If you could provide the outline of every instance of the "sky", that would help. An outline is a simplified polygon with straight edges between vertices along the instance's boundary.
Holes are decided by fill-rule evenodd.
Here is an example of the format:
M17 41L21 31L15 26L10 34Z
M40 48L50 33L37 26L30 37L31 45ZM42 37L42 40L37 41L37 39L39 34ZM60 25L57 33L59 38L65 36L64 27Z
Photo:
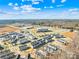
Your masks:
M0 17L1 21L3 19L79 19L79 0L0 0Z

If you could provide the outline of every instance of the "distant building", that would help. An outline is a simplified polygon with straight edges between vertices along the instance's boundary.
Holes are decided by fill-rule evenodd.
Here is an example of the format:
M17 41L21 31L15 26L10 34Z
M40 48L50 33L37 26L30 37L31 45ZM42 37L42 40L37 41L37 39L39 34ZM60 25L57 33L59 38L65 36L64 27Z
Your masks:
M52 31L46 28L41 28L36 30L38 31L36 32L49 32Z

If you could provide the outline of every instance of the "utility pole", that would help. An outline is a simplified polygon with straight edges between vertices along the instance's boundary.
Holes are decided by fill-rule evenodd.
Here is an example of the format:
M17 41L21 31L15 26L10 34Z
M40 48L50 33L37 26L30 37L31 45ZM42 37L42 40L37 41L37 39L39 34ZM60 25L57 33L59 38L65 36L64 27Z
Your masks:
M20 59L20 55L19 53L16 59Z

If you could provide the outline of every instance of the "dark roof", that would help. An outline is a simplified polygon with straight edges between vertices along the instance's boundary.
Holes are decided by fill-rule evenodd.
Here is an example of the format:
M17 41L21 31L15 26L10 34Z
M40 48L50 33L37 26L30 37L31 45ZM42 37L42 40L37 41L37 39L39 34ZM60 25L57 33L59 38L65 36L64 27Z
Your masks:
M2 50L0 53L0 59L11 59L16 57L13 52L10 52L10 50Z
M3 48L0 44L0 50L3 50L4 48L4 46Z
M37 32L49 32L51 30L47 29L38 29Z
M26 45L22 45L24 46L19 46L19 48L22 52L23 51L28 49L31 48Z
M30 40L25 39L21 39L17 41L20 43L18 44L24 44L30 42Z

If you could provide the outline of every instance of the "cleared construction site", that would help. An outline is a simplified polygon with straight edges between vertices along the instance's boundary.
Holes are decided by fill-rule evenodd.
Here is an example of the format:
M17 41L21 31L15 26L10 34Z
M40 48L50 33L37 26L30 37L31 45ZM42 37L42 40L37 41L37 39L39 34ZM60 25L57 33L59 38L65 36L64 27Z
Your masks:
M0 26L0 59L79 59L79 21L76 22L72 21L54 21L52 22L48 21L50 22L46 21L35 21L37 22L32 22L28 24L26 23L17 23L7 24L3 26Z

